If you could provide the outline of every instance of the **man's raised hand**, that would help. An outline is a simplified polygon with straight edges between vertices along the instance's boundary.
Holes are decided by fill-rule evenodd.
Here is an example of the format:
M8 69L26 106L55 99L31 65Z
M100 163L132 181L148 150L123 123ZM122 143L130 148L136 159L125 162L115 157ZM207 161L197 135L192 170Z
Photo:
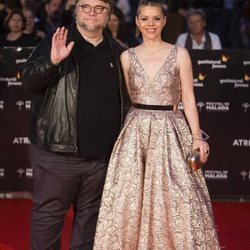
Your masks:
M52 64L57 65L69 55L73 47L74 43L73 41L71 42L66 46L66 42L67 38L68 30L63 27L61 28L57 28L56 32L54 33L52 37L51 56L51 60Z

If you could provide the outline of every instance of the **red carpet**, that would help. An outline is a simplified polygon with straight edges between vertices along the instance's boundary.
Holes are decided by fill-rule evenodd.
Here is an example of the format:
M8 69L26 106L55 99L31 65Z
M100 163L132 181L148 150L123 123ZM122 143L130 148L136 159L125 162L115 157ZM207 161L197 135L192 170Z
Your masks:
M0 250L29 250L29 227L30 223L31 209L32 201L29 199L0 199ZM62 240L62 250L69 250L69 245L71 229L72 217L72 211L69 211L65 220L63 235Z
M250 203L246 202L245 203L231 202L213 202L213 206L216 226L217 226L220 243L222 249L231 250L250 250ZM27 199L0 199L0 250L29 250L29 229L31 209L31 200ZM62 250L69 250L69 245L72 216L72 212L69 212L66 218L62 241Z

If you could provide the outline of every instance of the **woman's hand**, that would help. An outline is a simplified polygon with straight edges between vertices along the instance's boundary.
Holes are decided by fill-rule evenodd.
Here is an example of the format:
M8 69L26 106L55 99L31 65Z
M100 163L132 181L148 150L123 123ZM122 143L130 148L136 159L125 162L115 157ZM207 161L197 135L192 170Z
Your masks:
M194 138L193 143L193 150L195 150L199 149L200 158L201 162L205 163L207 161L209 154L210 151L209 144L205 141L201 139L198 139Z
M51 60L52 64L57 65L69 55L73 47L74 43L73 41L71 42L66 46L66 43L68 30L63 27L61 28L57 28L56 32L53 35L52 39L51 56Z

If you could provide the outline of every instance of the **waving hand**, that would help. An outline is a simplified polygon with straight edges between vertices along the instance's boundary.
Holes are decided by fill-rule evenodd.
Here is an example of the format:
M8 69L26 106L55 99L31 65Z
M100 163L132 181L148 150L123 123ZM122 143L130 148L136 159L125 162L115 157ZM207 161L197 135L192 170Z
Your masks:
M66 43L68 30L63 27L61 28L57 28L56 32L53 34L52 38L51 57L51 62L55 65L57 65L69 55L73 47L74 43L73 41L71 42L66 46Z

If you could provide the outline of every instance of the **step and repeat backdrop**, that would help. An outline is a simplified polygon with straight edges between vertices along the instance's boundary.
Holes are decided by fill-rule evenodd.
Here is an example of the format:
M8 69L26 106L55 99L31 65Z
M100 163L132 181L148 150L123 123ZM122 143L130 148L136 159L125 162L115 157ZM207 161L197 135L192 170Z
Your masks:
M244 200L250 198L250 50L220 50L216 51L196 50L192 50L190 53L193 65L194 82L197 106L199 113L201 126L204 138L207 138L211 148L210 157L203 170L211 197L228 199L233 198ZM28 156L28 149L30 142L28 136L29 120L32 102L32 95L23 89L20 77L21 69L31 52L33 48L12 48L0 49L0 192L32 191L32 179L33 175ZM179 108L182 108L181 103Z

